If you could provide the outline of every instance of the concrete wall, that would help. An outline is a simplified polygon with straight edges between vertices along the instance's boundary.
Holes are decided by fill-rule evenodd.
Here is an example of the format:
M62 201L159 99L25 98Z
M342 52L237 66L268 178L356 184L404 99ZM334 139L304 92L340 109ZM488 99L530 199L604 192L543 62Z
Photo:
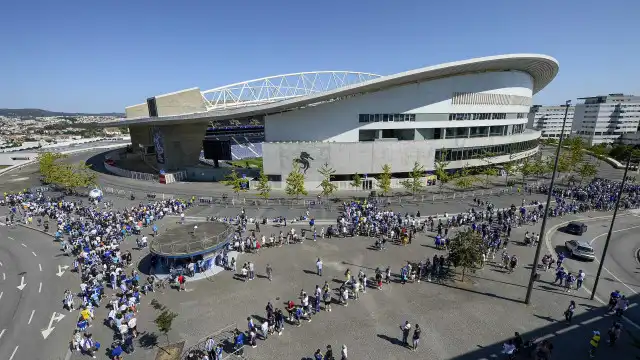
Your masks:
M352 97L275 115L265 117L265 133L267 141L319 141L358 142L360 129L407 128L430 128L456 126L484 126L514 124L525 124L528 119L514 119L471 121L448 121L448 116L437 118L416 116L416 122L366 123L359 123L359 114L394 114L402 113L425 114L474 113L529 113L529 105L453 105L451 100L455 92L513 95L532 98L533 80L529 74L515 71L472 74L446 78L408 85Z
M157 164L158 168L168 171L177 170L181 170L188 166L199 164L199 158L207 126L207 123L189 123L191 124L158 126L156 127L161 134L164 148L165 160L165 164Z
M524 133L508 136L417 141L382 141L349 143L339 142L307 142L285 143L263 143L264 164L264 172L268 175L281 175L283 181L291 170L293 161L302 157L307 158L310 166L306 173L306 177L309 182L322 180L322 176L317 170L326 162L335 170L337 175L347 175L355 173L364 174L373 174L380 173L383 164L390 164L393 173L410 172L416 160L426 168L426 170L433 170L434 165L435 151L443 148L448 149L497 145L522 142L539 138L540 133L535 131L528 131ZM451 169L460 168L465 165L474 166L480 166L485 164L482 160L474 159L473 160L453 161L448 165ZM505 162L510 160L508 155L494 158L494 163ZM301 155L307 153L309 157Z
M186 169L187 177L188 181L201 182L206 182L219 181L224 180L226 175L231 174L232 167L208 168L200 166L194 166L192 167L187 167ZM259 169L236 169L237 173L238 171L239 176L246 175L247 178L251 179L259 176Z
M130 125L129 128L131 140L132 149L135 153L140 151L139 145L148 146L153 144L153 140L151 136L151 131L150 133L151 126L147 125Z
M39 153L33 152L17 152L15 153L0 153L0 165L7 166L12 166L22 164L36 159Z
M148 106L146 102L142 104L133 105L125 108L125 116L127 119L132 118L149 117Z
M190 89L184 90L168 94L156 96L156 103L158 114L158 116L168 116L193 113L207 111L199 88L192 88Z

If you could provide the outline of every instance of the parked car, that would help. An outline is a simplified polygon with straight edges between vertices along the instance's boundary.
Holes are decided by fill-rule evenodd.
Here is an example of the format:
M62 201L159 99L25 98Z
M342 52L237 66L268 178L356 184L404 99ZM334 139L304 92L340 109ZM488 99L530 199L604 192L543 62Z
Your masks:
M581 222L571 222L566 226L565 231L568 233L578 235L580 236L584 234L587 230L587 225Z
M580 258L586 260L592 261L595 260L595 253L592 247L587 243L583 241L574 240L570 240L565 242L565 246L569 252L572 257Z

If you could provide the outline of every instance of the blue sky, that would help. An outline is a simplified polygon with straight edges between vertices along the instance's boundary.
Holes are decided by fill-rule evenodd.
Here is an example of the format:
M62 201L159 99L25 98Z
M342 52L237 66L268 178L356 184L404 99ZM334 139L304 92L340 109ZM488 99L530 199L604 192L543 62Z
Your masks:
M58 111L83 112L123 111L124 107L141 102L149 96L195 87L205 90L230 83L283 73L322 70L352 70L385 75L444 62L505 53L540 53L553 56L560 61L560 73L550 85L536 96L535 103L553 104L577 97L619 92L640 94L639 48L638 44L640 0L598 2L570 0L566 1L462 0L438 2L425 0L367 1L354 0L294 1L273 0L265 1L191 1L143 0L80 1L22 0L5 2L0 27L0 107L16 108L35 107Z

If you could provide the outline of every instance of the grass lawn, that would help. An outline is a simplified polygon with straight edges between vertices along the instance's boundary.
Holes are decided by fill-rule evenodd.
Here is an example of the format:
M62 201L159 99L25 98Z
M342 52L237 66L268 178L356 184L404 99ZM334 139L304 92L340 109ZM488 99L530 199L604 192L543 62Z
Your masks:
M231 165L236 167L245 168L258 168L262 167L263 162L263 158L246 158L246 159L231 161L226 161Z

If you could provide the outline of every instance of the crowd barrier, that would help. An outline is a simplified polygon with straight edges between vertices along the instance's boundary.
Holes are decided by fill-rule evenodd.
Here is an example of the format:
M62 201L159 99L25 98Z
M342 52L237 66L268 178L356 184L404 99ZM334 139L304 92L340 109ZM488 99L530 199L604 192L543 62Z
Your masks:
M238 327L236 323L234 323L223 328L201 339L191 346L186 349L181 356L181 360L190 360L189 355L192 353L202 353L206 352L206 343L209 338L213 338L216 344L222 344L226 347L221 360L231 359L232 357L238 359L247 359L244 356L244 346L239 349L232 348L235 340L235 331Z

